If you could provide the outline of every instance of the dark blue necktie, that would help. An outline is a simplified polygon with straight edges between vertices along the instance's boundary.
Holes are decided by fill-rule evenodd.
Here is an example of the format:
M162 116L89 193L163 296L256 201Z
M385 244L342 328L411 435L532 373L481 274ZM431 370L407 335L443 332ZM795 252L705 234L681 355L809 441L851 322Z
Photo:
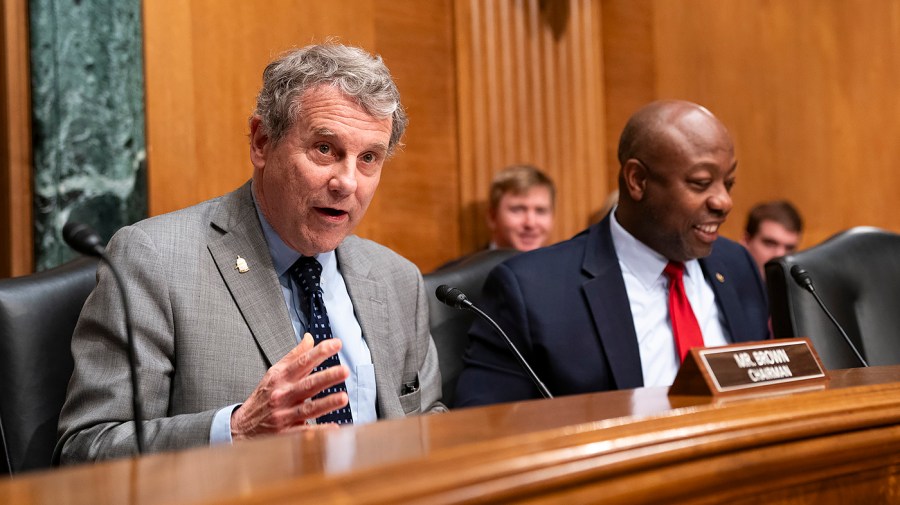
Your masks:
M320 286L320 278L322 270L322 266L315 258L302 256L294 263L290 271L301 290L300 305L307 319L307 331L313 336L315 345L333 337L323 298L323 292ZM318 423L352 424L352 415L349 405L316 418ZM313 372L317 372L331 367L340 365L340 358L335 354L316 367ZM348 391L343 381L338 384L326 389L313 397L318 398L329 394Z

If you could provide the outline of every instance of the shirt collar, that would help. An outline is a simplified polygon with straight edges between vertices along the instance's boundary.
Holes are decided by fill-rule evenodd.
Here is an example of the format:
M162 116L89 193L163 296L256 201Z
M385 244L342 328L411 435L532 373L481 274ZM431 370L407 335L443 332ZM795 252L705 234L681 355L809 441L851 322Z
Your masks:
M265 237L276 274L279 277L283 276L292 265L300 258L301 254L286 244L268 222L258 206L255 198L255 194L251 191L255 208ZM334 250L315 255L315 258L323 265L323 277L328 273L336 270L335 251Z
M610 221L610 229L614 247L618 260L623 271L627 269L648 291L662 278L664 269L669 260L639 240L622 227L616 218L617 207L611 212ZM685 275L690 277L699 270L699 262L695 259L685 262Z

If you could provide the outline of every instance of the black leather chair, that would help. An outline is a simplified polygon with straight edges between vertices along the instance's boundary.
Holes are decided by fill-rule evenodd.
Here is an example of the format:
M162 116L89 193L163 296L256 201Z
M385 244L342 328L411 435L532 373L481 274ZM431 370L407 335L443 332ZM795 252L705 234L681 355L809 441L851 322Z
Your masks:
M437 287L444 284L460 289L477 306L481 299L483 285L488 273L500 262L519 253L515 250L498 249L480 251L437 271L424 275L425 286L429 296L430 329L437 349L442 380L442 400L445 405L452 405L457 381L463 367L462 358L468 344L468 330L475 316L471 311L452 308L437 300L434 294Z
M795 254L773 260L765 265L773 330L776 338L809 337L828 369L849 368L861 366L856 356L818 305L812 295L798 286L790 274L791 267L796 264L801 265L810 275L817 293L845 330L859 351L870 365L900 364L900 240L900 235L869 227L858 227L838 234L818 245Z
M0 470L12 474L51 466L52 453L57 437L57 424L73 365L70 344L75 325L86 298L94 286L97 260L89 258L81 258L47 271L16 278L0 280L0 442L3 460L0 464Z

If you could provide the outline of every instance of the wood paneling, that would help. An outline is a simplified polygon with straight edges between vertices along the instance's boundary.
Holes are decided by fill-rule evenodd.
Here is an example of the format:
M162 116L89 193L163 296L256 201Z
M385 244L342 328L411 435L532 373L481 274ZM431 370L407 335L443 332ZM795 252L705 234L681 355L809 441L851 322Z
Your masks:
M729 127L736 142L739 166L733 213L723 230L726 235L739 239L747 211L757 201L786 197L796 203L806 219L807 229L804 245L809 246L841 230L858 225L872 225L900 232L900 172L894 168L900 160L900 95L895 91L900 77L900 3L889 0L796 0L784 3L765 0L696 0L676 2L661 0L617 0L604 2L604 16L606 32L605 49L607 104L621 97L648 98L684 98L706 105ZM609 138L616 136L628 113L609 106Z
M608 189L605 156L604 113L600 2L587 0L548 2L534 0L503 0L492 2L456 0L456 13L459 103L460 195L462 213L461 244L465 250L475 250L489 241L485 220L488 192L493 173L512 163L532 163L546 171L556 182L558 194L554 240L567 238L585 227L590 213L602 205Z
M411 118L405 149L389 162L373 205L357 232L398 250L426 271L448 259L482 246L488 238L484 215L490 178L506 164L529 161L547 170L559 186L555 241L578 232L616 184L615 150L619 133L631 111L654 98L685 98L706 105L724 121L735 138L740 166L733 213L722 231L738 239L747 210L758 200L787 197L797 203L807 220L806 246L853 225L874 225L900 232L900 173L891 167L900 156L900 96L894 89L900 75L900 4L887 0L799 0L781 3L764 0L562 0L447 0L439 2L348 0L326 3L285 0L271 1L264 12L242 0L145 1L150 207L152 215L176 209L231 190L251 175L245 131L264 63L282 50L333 36L382 54L395 76Z
M900 173L893 167L900 157L900 95L894 90L900 77L900 4L891 0L801 0L774 2L767 0L547 0L338 1L271 0L264 9L242 0L156 0L143 3L146 66L149 197L151 215L178 209L231 190L252 175L247 152L246 124L265 63L283 50L332 37L382 54L395 76L412 119L405 147L387 166L378 193L358 233L398 250L426 271L448 259L483 245L488 237L484 219L488 185L493 172L512 162L532 162L547 170L560 186L556 241L579 231L616 183L615 150L619 133L630 112L651 99L679 97L705 104L727 124L736 140L740 165L734 211L722 231L739 239L746 211L757 201L787 196L799 206L807 221L806 246L854 225L873 225L900 232ZM0 179L0 276L32 271L31 174L28 92L27 1L9 0L2 5L2 165Z
M0 278L23 275L33 272L34 259L32 217L32 160L31 137L30 81L28 51L29 47L27 13L28 6L26 0L5 0L0 7L0 92Z
M455 251L458 233L456 184L457 179L454 65L451 0L433 2L356 0L313 2L302 0L280 0L267 2L264 10L255 3L241 0L156 0L144 3L147 98L149 202L151 215L182 208L236 188L253 174L248 155L247 119L253 110L263 68L270 59L288 49L332 38L382 55L395 78L411 117L405 148L386 164L382 180L372 206L356 233L394 248L427 270L446 259L438 249L445 237L451 237L450 249Z
M398 85L410 122L404 141L405 147L387 164L375 198L358 232L399 252L416 263L424 271L428 271L448 260L448 252L457 249L460 223L457 217L459 205L458 194L459 178L456 110L455 51L453 44L453 8L451 0L434 1L403 0L376 3L375 24L376 49L383 57Z
M656 98L652 13L651 0L605 0L603 4L603 52L605 115L608 175L610 188L618 188L618 178L619 164L617 154L619 137L627 120L635 110Z

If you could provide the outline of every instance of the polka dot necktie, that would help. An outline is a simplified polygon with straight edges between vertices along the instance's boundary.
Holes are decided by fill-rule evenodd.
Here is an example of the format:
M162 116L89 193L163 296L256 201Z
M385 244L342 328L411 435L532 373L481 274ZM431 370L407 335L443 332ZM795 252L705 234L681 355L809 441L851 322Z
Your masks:
M664 273L669 278L668 301L668 306L677 353L682 362L692 347L702 347L704 344L700 328L687 296L683 280L684 263L671 261L665 266Z
M320 285L322 266L315 258L301 256L290 269L291 274L301 290L300 307L307 319L307 330L313 337L315 345L333 337L323 298L323 292ZM352 413L348 405L317 418L316 423L352 424ZM329 394L348 391L343 381L316 394L314 398L319 398ZM317 372L340 364L340 358L335 354L324 361L312 371Z

